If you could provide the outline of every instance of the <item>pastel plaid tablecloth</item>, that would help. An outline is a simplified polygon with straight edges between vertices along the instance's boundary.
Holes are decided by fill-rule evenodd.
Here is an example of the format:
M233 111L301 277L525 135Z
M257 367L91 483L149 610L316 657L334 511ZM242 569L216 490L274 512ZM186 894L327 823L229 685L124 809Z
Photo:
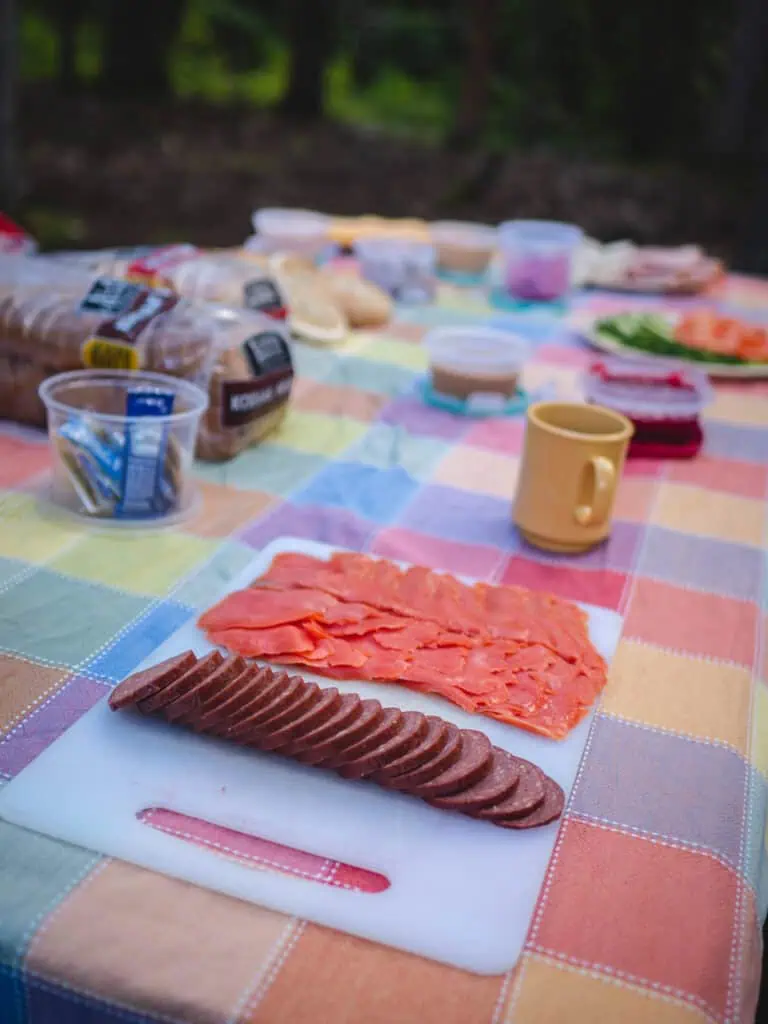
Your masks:
M768 476L768 383L722 384L707 415L705 453L689 463L632 461L620 486L615 526L608 544L579 558L551 557L525 546L509 521L522 436L521 420L467 420L429 409L411 391L425 360L419 340L430 323L505 322L477 293L445 287L436 307L412 310L381 334L359 334L339 353L296 346L299 377L290 414L277 437L227 464L197 466L205 502L198 516L172 532L120 534L94 532L44 518L35 501L50 460L43 437L5 424L0 436L0 777L10 780L156 647L205 605L260 547L277 536L298 535L497 581L513 582L617 609L624 617L623 636L518 966L502 978L474 976L269 911L0 822L0 1019L3 1024L101 1024L115 1022L422 1024L600 1022L749 1022L755 1010L768 889L765 852L768 692L765 554ZM353 868L157 814L147 825L184 834L258 870L279 869L333 884L376 890L376 880ZM525 384L573 397L589 353L554 319L530 318L525 329L535 345ZM721 306L768 320L768 284L730 278L718 300ZM600 311L626 307L626 299L593 295L577 299L577 308ZM513 842L508 875L498 886L516 884Z

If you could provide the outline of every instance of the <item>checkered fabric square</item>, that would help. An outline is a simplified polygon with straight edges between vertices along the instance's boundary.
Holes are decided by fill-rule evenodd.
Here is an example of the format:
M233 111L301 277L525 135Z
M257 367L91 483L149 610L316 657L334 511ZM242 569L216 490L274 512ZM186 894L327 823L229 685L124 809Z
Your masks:
M765 553L768 487L768 384L721 383L707 419L705 451L691 462L632 461L620 486L613 535L601 548L574 558L541 553L525 544L509 518L523 440L523 420L460 418L422 404L414 385L426 366L422 336L433 324L510 323L509 316L489 308L481 292L444 286L436 306L404 310L386 331L360 333L336 352L296 346L299 375L290 414L272 439L227 464L195 466L204 501L196 516L171 533L108 535L47 518L36 499L51 462L44 436L0 423L0 783L12 778L211 598L257 550L278 536L295 535L491 580L517 583L621 611L625 627L520 962L504 977L473 976L221 896L0 822L0 1019L5 1024L200 1022L204 1024L312 1024L316 1021L441 1024L565 1021L744 1022L753 1014L760 968L760 926L768 907L766 832L768 757L768 599ZM368 872L158 813L147 824L208 846L239 862L373 893L377 882ZM579 394L579 374L591 357L565 321L532 317L523 325L534 351L524 384L568 398ZM722 308L768 317L768 283L731 277L716 298ZM625 298L595 293L576 299L576 317L624 309Z

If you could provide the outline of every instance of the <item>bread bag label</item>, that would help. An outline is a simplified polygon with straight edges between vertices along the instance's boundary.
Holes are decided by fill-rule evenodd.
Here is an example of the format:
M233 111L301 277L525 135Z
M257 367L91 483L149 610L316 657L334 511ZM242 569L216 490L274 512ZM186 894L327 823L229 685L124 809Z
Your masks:
M222 386L222 424L226 427L242 426L268 413L286 401L291 391L294 373L290 350L284 338L277 331L266 331L245 340L243 350L253 375L252 379L223 381Z
M78 308L82 312L106 314L106 318L99 326L93 336L84 342L81 351L83 365L90 368L138 370L141 365L141 355L137 342L151 320L173 308L179 300L168 290L157 290L132 282L103 277L95 281Z
M252 372L255 377L277 370L288 368L292 370L293 366L290 351L287 343L283 336L276 331L265 331L251 337L244 342L243 349Z
M286 313L283 299L275 283L266 277L259 277L246 282L243 289L243 304L246 308L258 311L277 318L284 318Z

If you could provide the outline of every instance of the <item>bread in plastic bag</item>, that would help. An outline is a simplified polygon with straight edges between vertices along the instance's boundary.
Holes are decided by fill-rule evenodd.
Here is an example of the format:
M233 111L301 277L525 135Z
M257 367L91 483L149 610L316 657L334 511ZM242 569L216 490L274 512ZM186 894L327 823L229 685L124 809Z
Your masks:
M166 290L99 275L83 266L50 259L0 258L0 416L36 426L45 425L45 411L37 393L40 382L52 374L88 366L99 368L145 369L185 378L209 391L211 403L199 433L197 453L205 459L228 459L259 439L277 423L290 394L293 370L287 334L282 325L260 313L190 302Z

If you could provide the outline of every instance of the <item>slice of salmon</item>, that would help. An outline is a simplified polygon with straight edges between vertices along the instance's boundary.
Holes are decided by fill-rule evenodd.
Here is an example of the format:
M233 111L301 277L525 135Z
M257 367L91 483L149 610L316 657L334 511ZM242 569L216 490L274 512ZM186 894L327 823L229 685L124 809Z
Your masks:
M211 631L207 634L212 643L247 657L269 657L274 655L313 652L315 648L315 644L305 631L295 625L284 625L270 629L236 628Z

